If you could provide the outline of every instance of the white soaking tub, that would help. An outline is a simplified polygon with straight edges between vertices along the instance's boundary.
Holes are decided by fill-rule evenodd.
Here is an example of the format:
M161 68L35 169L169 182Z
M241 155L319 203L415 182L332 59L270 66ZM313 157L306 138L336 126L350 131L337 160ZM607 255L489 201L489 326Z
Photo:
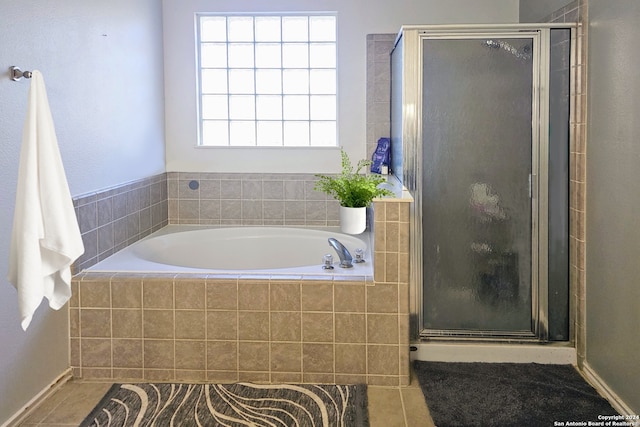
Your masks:
M170 225L127 247L89 268L93 272L185 273L307 274L317 275L328 274L372 276L373 272L369 237L366 232L356 237L340 233L338 228L315 229L280 227L220 227L216 228L184 225ZM344 245L355 259L355 249L364 250L365 263L354 263L352 268L339 268L339 255L327 242L332 236ZM324 254L332 254L334 261L334 270L327 270L322 268Z

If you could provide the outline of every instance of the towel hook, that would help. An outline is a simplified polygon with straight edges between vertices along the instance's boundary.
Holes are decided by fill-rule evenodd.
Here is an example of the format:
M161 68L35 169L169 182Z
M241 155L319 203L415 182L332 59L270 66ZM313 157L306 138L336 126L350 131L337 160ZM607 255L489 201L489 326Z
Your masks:
M33 76L31 71L25 71L23 72L19 67L15 66L11 66L10 69L10 76L12 80L17 81L21 80L23 77L29 79Z

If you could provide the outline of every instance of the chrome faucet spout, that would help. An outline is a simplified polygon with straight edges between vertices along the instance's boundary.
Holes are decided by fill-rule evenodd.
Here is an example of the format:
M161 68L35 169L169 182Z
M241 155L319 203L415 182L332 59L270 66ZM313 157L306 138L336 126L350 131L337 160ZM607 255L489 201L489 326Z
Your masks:
M352 259L353 259L350 253L344 245L334 238L329 238L328 241L331 246L335 249L340 259L340 263L339 266L343 268L353 268Z

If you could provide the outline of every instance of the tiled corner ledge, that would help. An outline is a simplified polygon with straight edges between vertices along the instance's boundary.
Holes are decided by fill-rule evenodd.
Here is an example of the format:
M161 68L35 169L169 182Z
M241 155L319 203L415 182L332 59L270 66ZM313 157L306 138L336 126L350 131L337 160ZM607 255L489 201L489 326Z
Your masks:
M93 265L112 254L163 227L168 224L167 203L167 188L166 173L157 175L74 197L73 201L85 249L84 253L74 264L73 271L78 272Z

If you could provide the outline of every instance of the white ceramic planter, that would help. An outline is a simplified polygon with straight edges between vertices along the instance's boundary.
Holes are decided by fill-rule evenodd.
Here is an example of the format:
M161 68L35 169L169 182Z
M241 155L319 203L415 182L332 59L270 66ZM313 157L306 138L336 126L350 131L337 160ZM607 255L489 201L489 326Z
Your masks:
M356 208L346 207L340 206L340 223L342 232L348 234L359 234L365 231L366 227L366 207Z

